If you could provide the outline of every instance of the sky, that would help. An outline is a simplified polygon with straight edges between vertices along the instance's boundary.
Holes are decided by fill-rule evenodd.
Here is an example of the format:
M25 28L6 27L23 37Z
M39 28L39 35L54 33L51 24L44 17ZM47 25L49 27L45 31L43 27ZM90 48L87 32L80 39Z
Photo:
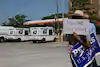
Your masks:
M42 17L50 15L55 13L56 11L56 7L55 0L0 0L0 23L1 23L8 20L8 17L11 16L13 17L14 16L17 14L23 14L27 16L27 19L35 21L33 20L41 20ZM62 11L62 0L58 0L58 12L61 13ZM64 11L66 14L68 11L68 4L67 0L64 0L65 5L64 8L65 6Z

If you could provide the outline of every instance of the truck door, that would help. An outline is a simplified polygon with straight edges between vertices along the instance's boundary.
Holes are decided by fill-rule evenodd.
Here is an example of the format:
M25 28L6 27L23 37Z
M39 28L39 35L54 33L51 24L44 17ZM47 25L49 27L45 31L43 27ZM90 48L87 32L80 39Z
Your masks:
M28 35L28 30L25 30L25 35Z
M48 37L48 41L54 40L53 39L53 33L52 29L49 29L49 35L46 37Z
M52 29L49 29L49 35L52 35Z

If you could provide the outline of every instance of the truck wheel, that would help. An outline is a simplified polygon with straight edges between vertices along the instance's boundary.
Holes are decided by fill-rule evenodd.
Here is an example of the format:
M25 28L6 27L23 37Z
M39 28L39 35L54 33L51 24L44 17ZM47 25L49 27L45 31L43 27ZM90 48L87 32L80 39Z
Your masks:
M53 42L56 42L57 38L54 38Z
M1 37L0 39L0 44L1 42Z
M44 44L46 42L45 38L43 38L42 41Z
M31 42L36 43L36 41L34 40Z
M21 39L19 38L16 40L19 42L21 42Z
M0 38L0 42L4 42L4 38Z
M39 43L39 41L36 41L36 43Z

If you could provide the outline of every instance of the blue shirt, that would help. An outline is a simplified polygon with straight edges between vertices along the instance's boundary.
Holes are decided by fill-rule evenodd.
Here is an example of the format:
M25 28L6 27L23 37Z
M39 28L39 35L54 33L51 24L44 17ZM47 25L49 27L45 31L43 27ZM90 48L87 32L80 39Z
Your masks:
M90 34L93 33L96 35L96 29L94 24L92 23L90 23L89 28L89 32ZM88 41L92 40L91 39L90 36L86 35L88 36L86 36Z
M89 25L90 29L90 31L88 32L93 33L96 35L96 29L94 24L92 23L90 23L90 27Z

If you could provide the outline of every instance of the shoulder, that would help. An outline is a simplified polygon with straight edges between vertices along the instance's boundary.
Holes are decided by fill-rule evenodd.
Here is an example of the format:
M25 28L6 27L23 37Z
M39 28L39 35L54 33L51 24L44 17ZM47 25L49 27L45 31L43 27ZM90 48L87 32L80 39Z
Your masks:
M90 25L94 25L94 23L90 23Z
M92 23L90 23L91 28L92 27L94 27L96 26Z
M90 23L90 32L97 34L96 33L96 28L94 24L92 23Z

